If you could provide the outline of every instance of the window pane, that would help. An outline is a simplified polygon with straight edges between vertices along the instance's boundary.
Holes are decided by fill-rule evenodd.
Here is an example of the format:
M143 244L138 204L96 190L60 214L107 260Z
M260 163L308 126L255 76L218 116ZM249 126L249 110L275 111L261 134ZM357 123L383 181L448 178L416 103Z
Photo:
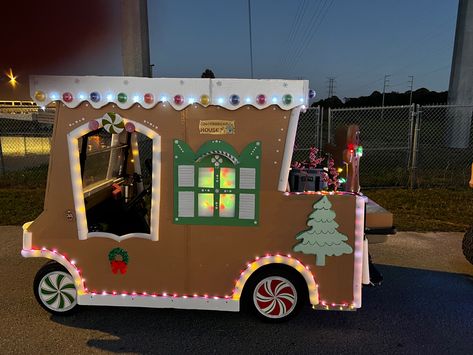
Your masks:
M234 217L235 215L235 195L233 194L221 194L220 197L220 205L219 216L222 217Z
M205 168L199 168L199 173L198 186L202 188L213 188L214 186L214 168L207 167Z
M198 196L198 215L201 217L212 217L214 212L214 196L213 194L205 193L199 193Z
M224 189L228 189L235 188L235 169L233 168L228 168L224 167L220 169L220 188Z

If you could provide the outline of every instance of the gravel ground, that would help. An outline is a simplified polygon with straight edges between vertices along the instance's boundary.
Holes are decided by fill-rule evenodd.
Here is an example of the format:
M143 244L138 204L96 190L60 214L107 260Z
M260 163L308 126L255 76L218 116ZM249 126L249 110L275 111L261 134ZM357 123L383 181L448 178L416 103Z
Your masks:
M472 354L473 325L473 267L464 260L461 254L461 233L400 233L386 243L370 246L374 258L385 277L383 286L363 289L363 308L356 312L323 312L304 309L298 317L287 323L273 325L260 322L245 314L221 312L95 307L84 308L71 317L64 318L48 315L35 301L32 289L33 276L45 261L37 259L23 259L19 254L21 247L21 231L19 227L0 227L0 238L2 242L0 249L0 349L1 354L92 353L206 353L272 353L331 354L335 353L394 354L419 354L432 353Z

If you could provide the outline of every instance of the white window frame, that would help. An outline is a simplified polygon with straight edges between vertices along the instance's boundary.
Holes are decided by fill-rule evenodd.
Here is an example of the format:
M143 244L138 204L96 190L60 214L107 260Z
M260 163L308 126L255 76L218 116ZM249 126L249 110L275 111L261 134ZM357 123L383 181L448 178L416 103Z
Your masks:
M87 123L76 128L67 135L72 188L73 193L78 234L79 240L86 240L93 237L109 238L118 241L125 240L131 238L142 238L157 241L159 240L159 230L161 171L161 136L156 132L140 123L124 118L124 124L130 122L134 124L136 132L142 133L152 140L152 186L150 220L150 233L131 233L120 236L112 233L102 232L89 232L88 228L82 183L78 140L91 131ZM98 117L99 128L102 128L101 119Z

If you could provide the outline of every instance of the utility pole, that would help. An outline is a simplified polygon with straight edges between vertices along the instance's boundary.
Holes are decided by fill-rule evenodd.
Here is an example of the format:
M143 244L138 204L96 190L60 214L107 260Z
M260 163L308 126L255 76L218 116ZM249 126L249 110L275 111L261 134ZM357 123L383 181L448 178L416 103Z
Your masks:
M449 148L467 148L471 145L470 138L470 133L472 120L473 92L473 1L463 0L459 0L454 46L448 96L448 104L457 106L451 108L447 111L446 134L446 143Z
M410 75L412 76L407 76L411 79L409 80L410 88L410 93L409 106L413 105L412 104L413 87L414 80L414 76Z
M254 75L253 68L253 52L252 33L252 28L251 9L251 0L248 0L248 10L249 28L249 32L250 60L250 70L251 78L252 80Z
M386 88L389 84L389 77L391 77L391 75L387 74L384 77L384 82L382 96L382 107L384 107L385 99L385 94Z
M147 10L147 0L121 0L122 29L122 52L123 74L126 76L151 77L151 72L149 46L148 17Z
M328 77L328 98L330 98L334 96L335 94L335 77Z

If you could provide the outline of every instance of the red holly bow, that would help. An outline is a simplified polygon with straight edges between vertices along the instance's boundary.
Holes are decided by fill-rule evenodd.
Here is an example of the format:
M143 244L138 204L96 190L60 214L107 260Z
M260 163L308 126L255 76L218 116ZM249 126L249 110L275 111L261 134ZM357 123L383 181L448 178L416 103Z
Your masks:
M111 261L112 272L116 275L119 271L121 274L125 274L127 270L127 264L123 261L118 261L114 260L116 261Z

